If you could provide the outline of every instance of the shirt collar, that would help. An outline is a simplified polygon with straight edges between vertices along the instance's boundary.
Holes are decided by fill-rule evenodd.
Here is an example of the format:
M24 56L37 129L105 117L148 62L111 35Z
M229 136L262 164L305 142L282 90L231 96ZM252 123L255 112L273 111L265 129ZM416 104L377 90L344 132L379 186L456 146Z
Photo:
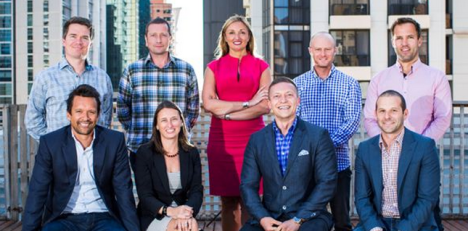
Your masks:
M324 80L326 80L332 77L334 72L336 71L336 68L332 62L332 66L328 75L326 79ZM317 74L315 71L315 69L313 66L312 71L313 74L311 75L315 78L321 79Z
M287 135L295 131L295 130L297 123L297 116L296 116L293 122L291 127L289 129ZM273 123L273 127L274 131L276 134L281 134L282 136L282 132L281 131L276 124L276 122L274 119Z
M396 137L395 142L395 143L400 145L401 146L402 146L402 142L404 135L405 129L403 129L401 133ZM385 146L384 147L384 142L381 134L379 137L379 145L382 150ZM390 148L389 146L388 148Z
M410 75L419 68L423 64L419 58L418 58L416 62L412 64L411 71L406 75ZM396 62L396 66L397 66L401 74L402 73L403 75L403 69L402 65L398 62L398 59Z
M59 69L62 69L68 66L71 67L71 66L65 57L63 57L61 61L59 63ZM88 60L86 58L85 63L85 70L92 70L93 68L93 66L89 64Z
M81 146L81 143L78 141L73 132L73 128L70 127L71 130L72 128L71 133L71 134L76 143L79 143L81 147L83 148L83 146ZM92 147L95 139L96 137L96 131L97 130L93 129L93 139L89 147Z
M175 64L175 58L170 54L172 53L167 54L169 55L169 61L165 66L164 68L169 67L167 66L171 63ZM144 62L147 66L150 63L152 63L151 55L148 53L147 57L144 60Z

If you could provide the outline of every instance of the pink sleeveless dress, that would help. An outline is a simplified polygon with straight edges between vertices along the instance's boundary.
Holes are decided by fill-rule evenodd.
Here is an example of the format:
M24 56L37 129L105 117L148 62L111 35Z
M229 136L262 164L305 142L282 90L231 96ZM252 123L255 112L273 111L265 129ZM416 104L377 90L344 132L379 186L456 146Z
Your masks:
M240 196L240 177L245 149L251 134L265 127L262 116L251 120L245 120L239 121L219 119L213 116L211 122L207 150L209 169L210 191L210 195L227 196ZM219 59L208 64L208 67L213 71L216 84L216 91L220 100L229 101L248 101L255 95L259 88L261 76L264 70L268 68L268 64L264 61L249 54L241 58L239 82L237 78L239 59L233 57L228 54Z

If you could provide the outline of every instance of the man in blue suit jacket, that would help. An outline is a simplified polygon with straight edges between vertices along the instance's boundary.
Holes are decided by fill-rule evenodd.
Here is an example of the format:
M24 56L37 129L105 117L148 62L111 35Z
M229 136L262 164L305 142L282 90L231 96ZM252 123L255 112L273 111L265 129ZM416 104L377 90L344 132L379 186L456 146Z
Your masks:
M326 211L326 206L333 196L336 190L337 170L336 157L333 144L326 129L315 126L300 119L296 115L296 110L299 103L296 84L290 78L276 78L269 87L269 104L275 117L274 122L258 132L252 135L246 148L241 176L240 190L247 209L252 218L243 226L242 231L251 230L281 230L285 231L308 230L327 231L333 226L331 215ZM261 179L263 179L263 202L260 198L259 189Z
M126 146L123 134L96 125L100 107L99 93L92 87L88 85L81 85L71 92L67 101L67 117L70 121L70 125L41 137L30 185L23 221L23 230L87 230L125 230L132 231L139 230L139 226L132 189L132 184Z
M355 162L356 177L355 182L355 203L361 221L355 230L369 230L376 231L380 230L397 231L438 230L433 210L439 198L440 170L438 155L434 140L420 135L405 128L403 124L408 114L405 101L401 94L392 90L388 90L380 95L376 104L376 118L381 131L381 135L376 136L364 142L360 143Z

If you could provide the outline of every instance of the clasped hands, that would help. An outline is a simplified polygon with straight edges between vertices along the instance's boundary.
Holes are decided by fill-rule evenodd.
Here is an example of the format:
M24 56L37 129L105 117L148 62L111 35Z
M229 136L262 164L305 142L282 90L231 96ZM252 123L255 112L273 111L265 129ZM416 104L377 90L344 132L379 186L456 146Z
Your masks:
M276 220L270 217L265 217L260 220L260 223L262 227L265 231L295 231L299 230L300 226L299 224L298 224L292 219L282 222Z
M183 205L175 207L168 207L167 211L167 215L173 219L175 220L175 225L177 230L186 231L187 231L191 230L192 226L192 224L191 220L193 217L193 208L189 206Z

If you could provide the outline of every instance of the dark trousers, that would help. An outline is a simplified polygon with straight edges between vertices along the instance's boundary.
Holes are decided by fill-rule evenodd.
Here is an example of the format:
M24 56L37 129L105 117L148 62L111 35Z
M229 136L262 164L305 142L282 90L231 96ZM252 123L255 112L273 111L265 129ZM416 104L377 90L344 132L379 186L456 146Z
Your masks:
M327 231L331 230L332 226L333 225L323 219L319 218L315 218L305 222L300 226L299 231L312 231L310 230L317 231ZM263 229L260 224L251 225L248 221L241 229L240 231L263 231Z
M106 212L104 213L95 213L73 214L65 214L61 216L55 220L48 223L43 227L42 231L125 231L125 228L110 215L110 214Z
M338 173L337 189L336 193L330 202L331 211L333 216L333 220L335 225L335 231L351 231L352 227L349 214L350 206L350 191L351 175L352 173L349 167L344 170L339 172Z
M438 200L436 205L434 209L434 217L439 230L440 231L444 231L444 228L442 224L441 212L439 204L440 201Z

